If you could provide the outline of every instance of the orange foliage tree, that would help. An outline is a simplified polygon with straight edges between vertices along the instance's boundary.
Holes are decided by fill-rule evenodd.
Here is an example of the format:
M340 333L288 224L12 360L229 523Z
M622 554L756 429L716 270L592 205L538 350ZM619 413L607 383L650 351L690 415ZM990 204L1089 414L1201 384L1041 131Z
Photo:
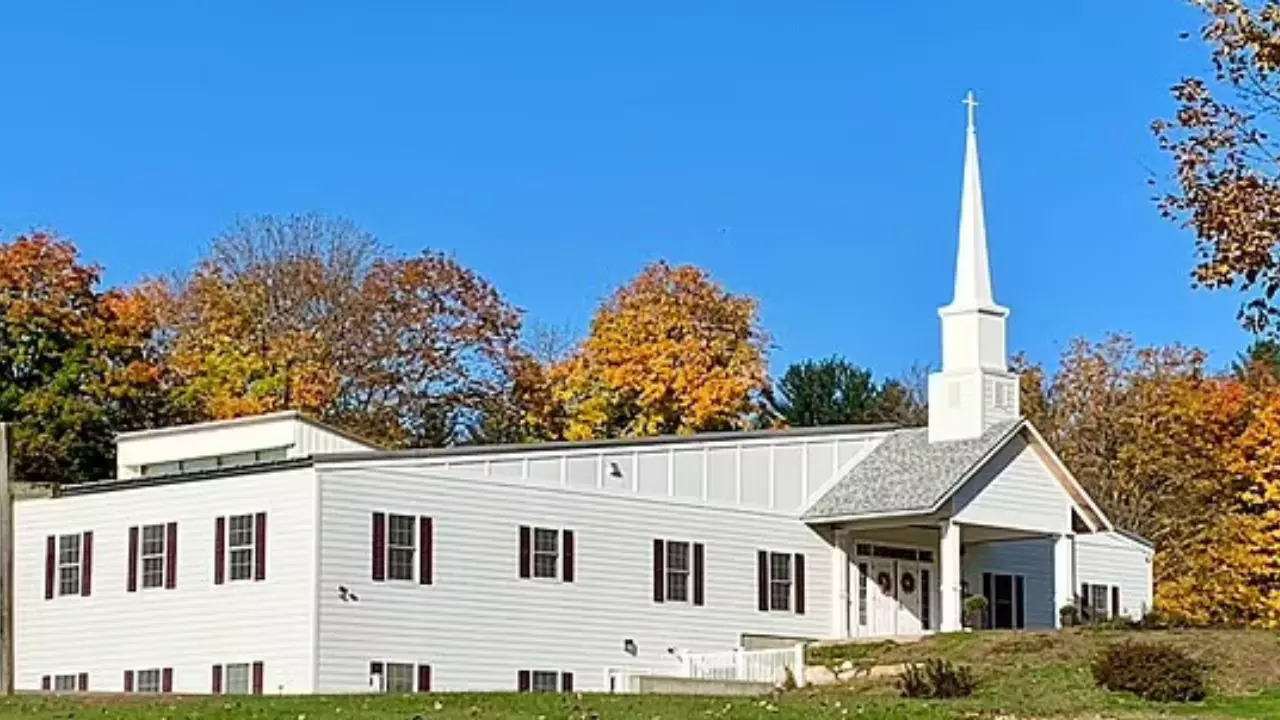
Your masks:
M727 292L699 268L653 263L604 302L593 318L589 334L568 358L548 369L549 400L534 412L533 422L543 435L571 439L664 434L744 427L760 409L762 393L767 386L766 354L768 339L758 323L755 300Z
M433 445L465 440L480 423L492 399L508 392L519 356L520 312L505 301L484 279L447 256L428 252L416 257L395 257L373 237L345 221L308 215L285 218L262 217L240 222L218 239L190 277L172 285L166 327L168 358L182 385L178 393L184 404L205 417L223 418L293 407L390 446Z
M113 476L113 432L159 424L171 418L172 409L166 399L163 369L151 340L156 318L154 287L146 285L130 291L98 289L102 273L98 267L81 263L75 245L50 233L38 232L0 244L0 419L15 422L16 473L19 480L38 482L88 481Z

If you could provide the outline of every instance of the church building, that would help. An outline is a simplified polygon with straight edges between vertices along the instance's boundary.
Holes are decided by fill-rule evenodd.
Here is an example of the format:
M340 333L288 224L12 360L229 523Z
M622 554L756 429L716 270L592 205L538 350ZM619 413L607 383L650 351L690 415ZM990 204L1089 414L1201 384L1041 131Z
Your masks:
M943 632L1056 628L1062 608L1077 603L1095 617L1141 615L1152 605L1151 545L1115 527L1019 409L1018 381L1006 362L1007 309L996 303L992 288L973 107L970 97L953 299L941 309L942 369L928 379L928 427L843 426L593 441L386 451L292 412L120 434L116 479L62 487L52 495L15 503L15 671L19 691L165 693L297 693L617 690L622 676L687 676L693 655L810 641L913 636ZM979 616L963 611L969 595L987 598Z

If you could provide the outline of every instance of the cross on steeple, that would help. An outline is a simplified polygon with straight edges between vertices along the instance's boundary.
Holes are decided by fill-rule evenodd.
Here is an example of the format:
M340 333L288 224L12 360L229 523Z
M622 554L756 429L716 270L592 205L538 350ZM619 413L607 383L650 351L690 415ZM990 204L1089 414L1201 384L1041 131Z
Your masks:
M975 130L975 110L978 103L975 98L973 92L969 91L966 97L962 102L968 106L968 124L967 128L970 132Z

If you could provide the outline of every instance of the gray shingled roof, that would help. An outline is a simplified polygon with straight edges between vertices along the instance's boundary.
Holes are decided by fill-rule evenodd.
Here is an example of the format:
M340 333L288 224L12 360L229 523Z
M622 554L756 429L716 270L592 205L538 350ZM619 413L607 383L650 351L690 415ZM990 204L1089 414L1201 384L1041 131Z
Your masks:
M931 510L945 494L985 456L1005 441L1022 421L1014 420L993 425L976 439L929 443L926 428L903 429L892 433L857 464L804 514L805 520Z

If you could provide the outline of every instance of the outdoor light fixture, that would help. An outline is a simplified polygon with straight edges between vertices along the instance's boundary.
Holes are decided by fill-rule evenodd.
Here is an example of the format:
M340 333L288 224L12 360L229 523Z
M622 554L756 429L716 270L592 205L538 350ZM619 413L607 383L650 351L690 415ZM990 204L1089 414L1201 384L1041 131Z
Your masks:
M633 639L629 638L624 640L623 648L625 652L630 655L635 656L638 651L637 645Z
M622 478L623 476L622 470L617 462L610 462L610 469L609 473L611 477L618 478Z

